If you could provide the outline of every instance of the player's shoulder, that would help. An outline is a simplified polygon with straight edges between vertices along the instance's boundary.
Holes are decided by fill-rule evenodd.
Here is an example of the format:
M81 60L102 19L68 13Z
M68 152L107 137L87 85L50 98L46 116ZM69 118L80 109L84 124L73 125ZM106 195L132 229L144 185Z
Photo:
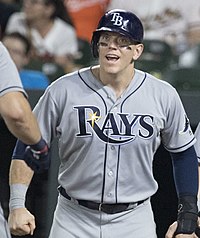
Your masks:
M176 89L168 82L163 79L161 79L147 72L142 71L137 69L136 71L139 76L140 74L140 76L145 78L145 84L149 84L150 86L165 90L174 91L176 91Z
M49 97L55 100L64 100L68 97L74 97L74 95L78 93L78 94L82 92L84 88L85 84L82 79L80 75L80 71L85 73L84 74L84 75L88 73L86 72L91 70L88 68L83 68L83 69L68 73L60 77L49 85L46 89L44 95L45 97Z
M51 83L49 87L50 89L63 88L69 88L71 84L72 85L75 84L75 85L80 83L80 78L81 80L80 73L83 74L87 75L89 73L90 69L89 67L85 67L87 68L83 68L79 70L74 71L70 73L65 74L57 79L53 82Z

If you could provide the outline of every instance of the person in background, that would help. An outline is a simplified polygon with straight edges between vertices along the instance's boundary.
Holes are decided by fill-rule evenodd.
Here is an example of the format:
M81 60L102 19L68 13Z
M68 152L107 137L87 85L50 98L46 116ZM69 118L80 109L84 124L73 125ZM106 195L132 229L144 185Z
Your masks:
M22 11L17 13L12 14L7 24L6 31L8 33L15 31L17 31L24 35L28 37L32 44L34 48L34 56L47 61L52 61L60 65L64 68L66 72L71 72L75 66L73 60L78 50L78 46L76 34L74 27L65 21L64 15L61 16L61 13L66 12L62 0L24 0L22 6Z
M9 52L19 72L20 77L24 88L27 89L46 89L50 82L46 75L39 71L33 70L25 69L26 65L28 65L31 55L31 45L27 37L23 35L18 32L14 32L5 34L4 33L4 37L2 39L3 44L5 45Z
M8 128L13 135L21 140L26 144L29 145L29 149L32 150L33 149L42 155L48 153L48 148L45 141L43 139L36 119L31 110L31 108L26 98L26 94L21 83L16 67L4 45L0 41L0 76L1 80L0 87L0 115L4 120ZM10 238L11 236L4 218L3 212L0 207L0 234L1 238ZM24 185L16 183L11 188L11 195L13 187L20 194L24 189ZM30 214L27 218L27 222L31 224L34 217ZM23 228L30 232L30 227L25 224ZM16 203L10 210L17 208ZM25 216L28 214L24 214Z
M193 134L185 111L179 96L174 87L135 67L135 63L141 55L144 47L143 42L144 29L141 20L132 12L115 9L104 14L101 18L92 38L92 48L93 56L99 59L100 63L63 76L50 85L35 107L34 111L49 146L55 138L58 138L59 153L61 162L58 173L59 195L49 238L64 238L68 237L95 238L107 237L118 238L157 238L153 212L151 207L150 198L158 190L158 185L153 175L152 166L155 153L162 142L171 155L178 198L179 208L177 212L178 228L166 238L198 238L194 233L196 228L198 216L197 203L198 177L198 166L196 154L194 148L195 138ZM10 186L17 181L29 185L33 175L24 172L31 167L34 172L41 171L39 160L32 161L26 169L23 165L23 160L29 158L21 155L18 151L25 149L22 142L16 145L12 161ZM27 233L20 228L24 223L19 223L18 219L23 217L17 209L10 213L10 226L15 233ZM27 212L23 199L21 210ZM11 195L11 204L13 196L18 197L16 193Z
M20 6L19 1L13 0L0 0L0 38L2 37L5 31L6 26L9 18L14 12L16 12L20 10Z
M92 38L92 34L93 32L96 28L98 24L99 19L105 12L107 8L110 1L111 0L64 0L64 3L67 11L71 19L76 30L77 37L80 39L90 42Z

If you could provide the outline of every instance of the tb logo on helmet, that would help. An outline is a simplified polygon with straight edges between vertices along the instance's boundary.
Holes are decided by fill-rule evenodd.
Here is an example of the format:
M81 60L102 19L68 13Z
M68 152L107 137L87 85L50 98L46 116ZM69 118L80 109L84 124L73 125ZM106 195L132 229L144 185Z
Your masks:
M111 14L113 15L111 21L111 22L115 22L114 23L113 25L120 26L125 30L127 27L127 23L128 25L129 20L123 20L123 17L119 15L121 14L118 12Z
M115 32L126 36L130 38L134 41L140 44L143 40L143 27L142 23L138 17L133 13L128 11L118 9L114 9L107 12L102 16L100 20L96 30L93 33L91 44L92 46L92 52L94 57L97 58L99 57L98 47L98 43L101 32L106 31Z

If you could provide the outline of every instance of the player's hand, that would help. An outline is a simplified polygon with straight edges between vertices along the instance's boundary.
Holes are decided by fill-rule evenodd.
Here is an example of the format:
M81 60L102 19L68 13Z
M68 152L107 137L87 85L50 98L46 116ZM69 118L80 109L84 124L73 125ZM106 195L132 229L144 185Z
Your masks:
M50 166L50 153L47 145L42 151L37 151L33 150L30 146L27 146L27 147L24 154L24 159L28 166L36 173L42 173L48 170Z
M168 229L167 234L166 232L165 238L198 238L195 233L188 235L190 234L177 234L176 236L174 235L176 231L177 227L177 222L174 222Z
M12 234L15 235L19 236L28 235L28 234L33 235L33 233L35 229L35 219L33 215L25 208L19 208L11 211L9 215L8 222L9 227Z
M195 232L198 238L199 236L200 238L200 211L198 215L199 216L198 219L198 223L197 221L198 225Z

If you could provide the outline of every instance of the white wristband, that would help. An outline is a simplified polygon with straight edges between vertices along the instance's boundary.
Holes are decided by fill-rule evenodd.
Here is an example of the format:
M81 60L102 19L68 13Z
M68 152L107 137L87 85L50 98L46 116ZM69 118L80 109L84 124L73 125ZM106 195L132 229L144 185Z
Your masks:
M21 208L25 207L25 202L26 194L28 187L27 185L23 184L14 184L10 185L10 195L9 206L10 210L13 210L17 208Z

